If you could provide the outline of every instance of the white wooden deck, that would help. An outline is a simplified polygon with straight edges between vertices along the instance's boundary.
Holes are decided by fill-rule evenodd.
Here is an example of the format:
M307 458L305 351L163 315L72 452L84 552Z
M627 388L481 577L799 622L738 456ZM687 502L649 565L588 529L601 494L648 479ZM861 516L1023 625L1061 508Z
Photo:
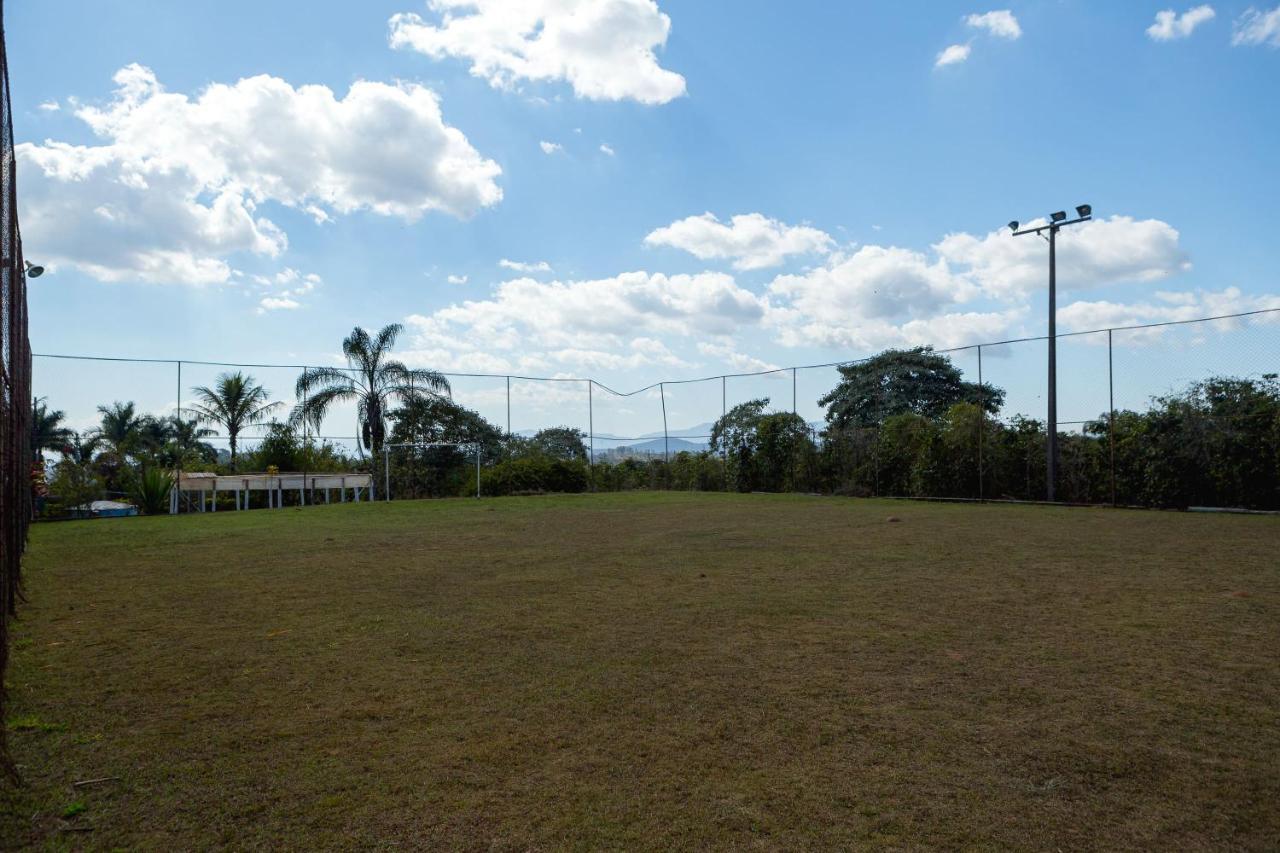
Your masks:
M236 510L249 508L251 493L266 492L268 508L281 508L285 491L298 491L300 504L338 502L374 500L374 490L372 476L366 473L322 474L294 472L282 472L278 474L254 473L241 473L229 475L219 475L208 473L183 473L178 476L177 488L171 493L170 508L171 514L177 514L181 505L200 512L217 510L217 499L220 493L234 493Z

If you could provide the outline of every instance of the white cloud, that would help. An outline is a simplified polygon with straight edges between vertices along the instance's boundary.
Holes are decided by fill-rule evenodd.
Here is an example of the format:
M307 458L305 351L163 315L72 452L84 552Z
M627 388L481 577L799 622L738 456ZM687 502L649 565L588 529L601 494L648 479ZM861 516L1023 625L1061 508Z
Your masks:
M563 151L561 144L547 141L540 141L539 145L544 154L548 154L548 155Z
M292 310L300 307L300 303L289 297L263 297L259 303L258 313L264 313L268 311L279 310Z
M1020 38L1022 30L1015 16L1008 10L998 10L980 14L970 14L964 19L967 25L974 28L985 29L991 36L1013 40Z
M770 371L779 369L779 365L739 352L731 343L719 342L699 342L697 346L698 353L717 359L739 372L759 372Z
M782 341L789 345L818 344L826 346L871 346L878 341L896 337L899 324L925 321L944 312L948 307L977 297L979 289L964 277L955 275L943 259L932 260L921 253L897 247L865 246L854 253L834 255L826 265L798 275L780 275L769 286L769 294L779 300L769 319L780 331Z
M488 370L530 369L530 365L602 363L610 353L620 357L615 366L676 363L666 344L656 345L664 337L704 338L730 334L761 321L766 311L767 301L738 286L730 276L712 272L670 276L640 271L594 280L540 282L526 277L501 283L491 298L461 302L427 315L412 315L405 320L413 336L408 346L419 353L430 353L438 363L458 366L488 364Z
M259 301L257 311L258 315L273 310L293 310L301 307L300 299L314 291L322 282L321 277L315 274L303 274L292 268L286 268L273 276L252 275L253 281L265 288L272 289L276 292L263 296Z
M1216 14L1212 6L1206 4L1193 7L1180 15L1174 10L1170 9L1157 12L1154 23L1146 30L1147 35L1154 41L1167 41L1186 38L1201 24L1213 19Z
M1058 321L1065 331L1081 331L1155 323L1180 321L1280 308L1280 295L1246 295L1233 286L1220 291L1156 292L1154 300L1125 303L1109 301L1076 301L1058 310ZM1156 337L1163 333L1158 329L1141 330L1145 338ZM1214 325L1229 324L1235 321L1217 321ZM1125 340L1133 339L1133 333L1126 333ZM1272 321L1280 320L1280 315L1273 315Z
M389 21L391 47L411 49L437 60L452 56L470 61L472 74L499 88L512 88L518 81L568 81L578 97L595 100L633 100L646 104L663 104L685 94L685 78L660 66L654 50L665 45L671 22L653 0L429 0L428 7L439 19L431 24L414 13L395 14Z
M210 86L194 97L165 91L149 68L131 64L115 74L115 96L103 107L81 107L74 112L104 143L85 146L54 141L16 146L24 183L22 219L28 247L43 258L73 265L100 279L205 284L229 281L227 256L238 251L275 258L287 248L287 235L259 210L261 203L274 202L302 210L321 221L362 209L411 221L432 210L465 218L501 200L497 164L480 156L461 132L444 123L436 95L422 86L356 82L341 100L323 85L298 87L266 75Z
M38 107L41 111L50 112L58 112L61 108L60 104L56 101L47 101L39 104Z
M468 283L469 277L466 275L457 275L451 274L447 276L447 283L455 285L464 285Z
M1265 45L1275 48L1280 48L1280 5L1268 11L1261 11L1251 6L1235 21L1232 45Z
M599 146L599 150L603 153L611 157L616 155L615 151L608 143L603 143Z
M1109 219L1097 219L1060 232L1057 245L1058 285L1061 290L1082 289L1123 282L1154 282L1189 268L1191 263L1179 244L1179 232L1161 220L1135 220L1130 217L1116 216ZM968 268L968 274L989 295L996 298L1007 298L1044 288L1047 266L1046 245L1032 236L1013 237L1008 231L1001 229L980 237L964 233L948 235L933 248L947 262Z
M548 262L544 261L530 262L519 262L503 258L498 262L498 266L514 271L523 273L550 272L552 269Z
M955 44L947 47L937 55L935 62L935 67L943 67L964 62L969 58L971 51L971 46L968 44Z
M829 235L815 227L787 225L758 213L733 216L728 224L722 223L710 212L697 216L692 216L655 230L645 237L645 244L652 246L669 246L684 250L703 260L714 259L731 259L735 269L748 270L777 266L793 255L810 254L826 254L835 243Z

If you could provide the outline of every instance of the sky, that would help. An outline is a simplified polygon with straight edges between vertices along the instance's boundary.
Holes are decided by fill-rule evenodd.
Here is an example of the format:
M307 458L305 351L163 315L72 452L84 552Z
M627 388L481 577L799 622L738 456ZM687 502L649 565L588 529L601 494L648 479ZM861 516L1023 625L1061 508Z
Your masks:
M356 325L405 324L397 351L407 363L448 372L590 378L622 391L658 382L859 358L891 346L956 346L1045 334L1047 246L1003 227L1089 202L1096 219L1060 235L1058 321L1064 332L1280 307L1274 229L1280 144L1280 6L1038 0L994 8L969 2L861 3L670 0L408 0L188 3L12 0L6 23L25 255L48 270L30 283L31 335L35 352L276 364L340 364L340 341ZM723 407L758 395L819 420L817 400L837 379L832 369L675 386L620 399L583 383L514 383L512 429L563 423L629 436L661 429L661 404L673 429L713 421ZM1254 374L1275 369L1277 327L1250 321L1123 337L1121 403L1131 405L1211 372ZM78 363L36 359L37 391L85 427L105 399L132 399L161 412L218 369ZM1106 406L1106 349L1098 336L1062 346L1063 419L1094 417ZM1042 415L1044 343L986 349L986 377L1010 389L1010 410ZM456 378L456 397L505 426L506 380ZM252 372L287 402L296 370L265 368ZM976 376L972 350L955 360Z

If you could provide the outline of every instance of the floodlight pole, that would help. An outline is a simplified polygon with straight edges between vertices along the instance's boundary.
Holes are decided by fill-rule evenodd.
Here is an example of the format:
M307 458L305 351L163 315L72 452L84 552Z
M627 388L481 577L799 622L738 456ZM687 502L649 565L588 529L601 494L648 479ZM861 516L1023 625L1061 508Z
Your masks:
M1048 324L1048 395L1046 433L1046 498L1050 503L1056 500L1056 480L1058 456L1057 427L1056 330L1056 239L1058 231L1063 227L1088 221L1092 218L1090 207L1083 207L1084 215L1069 221L1061 214L1054 214L1059 218L1045 226L1016 230L1016 223L1011 223L1014 237L1032 233L1043 237L1043 232L1048 231L1049 255Z

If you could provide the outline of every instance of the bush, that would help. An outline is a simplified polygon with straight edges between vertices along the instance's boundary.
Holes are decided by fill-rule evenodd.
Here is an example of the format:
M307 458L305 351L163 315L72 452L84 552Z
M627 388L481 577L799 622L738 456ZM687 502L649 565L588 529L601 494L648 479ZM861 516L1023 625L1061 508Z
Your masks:
M578 493L586 491L589 481L588 465L579 460L570 461L542 456L529 456L498 463L482 473L481 493L490 496L554 492L559 493Z

